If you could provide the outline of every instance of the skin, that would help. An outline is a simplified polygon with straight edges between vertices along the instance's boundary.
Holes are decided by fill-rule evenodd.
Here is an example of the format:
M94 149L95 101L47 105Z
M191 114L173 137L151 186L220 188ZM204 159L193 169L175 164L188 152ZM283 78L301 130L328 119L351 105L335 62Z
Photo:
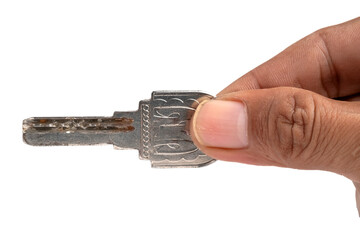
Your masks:
M217 94L216 99L242 103L246 105L248 120L248 145L243 148L220 148L204 144L198 136L194 120L191 129L191 134L195 143L204 153L217 159L256 165L266 165L304 169L314 169L330 171L344 176L352 180L360 190L360 133L360 102L358 102L360 93L360 17L347 22L318 30L292 45L273 58L244 75Z

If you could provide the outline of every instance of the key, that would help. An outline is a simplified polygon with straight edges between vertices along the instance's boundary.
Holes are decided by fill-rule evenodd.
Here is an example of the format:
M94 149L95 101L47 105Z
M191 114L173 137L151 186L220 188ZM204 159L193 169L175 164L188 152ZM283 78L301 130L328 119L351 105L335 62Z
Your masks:
M200 102L212 98L210 95L199 92L183 91L154 91L151 98L152 99L140 101L138 110L130 112L115 112L112 117L34 117L23 120L23 139L25 143L35 146L54 146L83 145L112 144L115 149L138 149L140 159L146 159L151 161L151 166L159 168L192 167L199 167L207 165L216 161L202 152L194 145L189 135L189 121L191 118Z

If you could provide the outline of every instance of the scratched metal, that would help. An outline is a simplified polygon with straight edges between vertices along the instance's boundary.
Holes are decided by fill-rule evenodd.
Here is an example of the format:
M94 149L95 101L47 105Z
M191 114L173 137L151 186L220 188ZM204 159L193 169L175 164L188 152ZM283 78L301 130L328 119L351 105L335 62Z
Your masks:
M141 159L147 159L151 161L152 167L170 168L171 167L197 167L204 166L211 163L215 160L207 156L196 147L189 136L189 122L197 107L201 101L211 98L211 96L200 92L180 91L157 91L152 93L151 99L140 101L138 110L131 112L115 112L112 117L56 117L48 118L40 117L25 119L23 122L23 139L28 144L38 146L65 145L79 145L112 144L117 149L135 149L139 150L139 155Z

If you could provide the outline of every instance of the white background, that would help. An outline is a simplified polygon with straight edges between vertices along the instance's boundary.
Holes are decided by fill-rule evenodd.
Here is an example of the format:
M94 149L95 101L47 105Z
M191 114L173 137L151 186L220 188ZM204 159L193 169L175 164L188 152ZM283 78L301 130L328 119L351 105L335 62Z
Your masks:
M92 115L111 115L116 110L136 110L139 100L149 98L152 91L164 89L185 90L201 90L214 95L241 75L268 59L299 39L320 28L354 18L359 15L360 1L193 1L5 1L0 1L0 115L0 239L226 239L360 239L360 230L352 183L343 177L326 172L289 170L270 167L257 167L219 161L207 167L199 169L150 169L150 162L138 160L137 151L118 151L109 146L79 147L30 147L22 142L22 119L33 116Z

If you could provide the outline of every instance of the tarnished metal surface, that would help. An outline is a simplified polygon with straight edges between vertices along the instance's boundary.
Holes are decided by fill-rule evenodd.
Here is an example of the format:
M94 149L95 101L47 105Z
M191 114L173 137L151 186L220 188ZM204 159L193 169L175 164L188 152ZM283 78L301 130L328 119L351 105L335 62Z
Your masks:
M23 125L24 141L29 144L37 146L68 145L83 145L106 144L112 144L111 139L115 137L120 133L130 132L135 130L133 125L134 119L122 117L121 118L107 117L60 117L46 118L36 117L34 118L30 118L23 121Z
M151 99L140 101L138 110L133 112L115 112L112 117L60 117L44 118L40 117L25 119L23 122L23 139L27 144L39 146L62 145L82 145L105 144L113 144L116 149L139 149L139 154L141 159L147 159L151 161L153 167L198 167L206 165L215 160L202 153L194 144L189 135L189 122L197 107L202 100L212 98L209 95L198 92L178 91L180 92L162 91L153 92Z
M103 131L101 130L108 131L131 131L135 129L132 125L133 119L121 117L122 118L106 117L75 117L41 118L37 117L25 120L23 126L25 131L66 131Z

